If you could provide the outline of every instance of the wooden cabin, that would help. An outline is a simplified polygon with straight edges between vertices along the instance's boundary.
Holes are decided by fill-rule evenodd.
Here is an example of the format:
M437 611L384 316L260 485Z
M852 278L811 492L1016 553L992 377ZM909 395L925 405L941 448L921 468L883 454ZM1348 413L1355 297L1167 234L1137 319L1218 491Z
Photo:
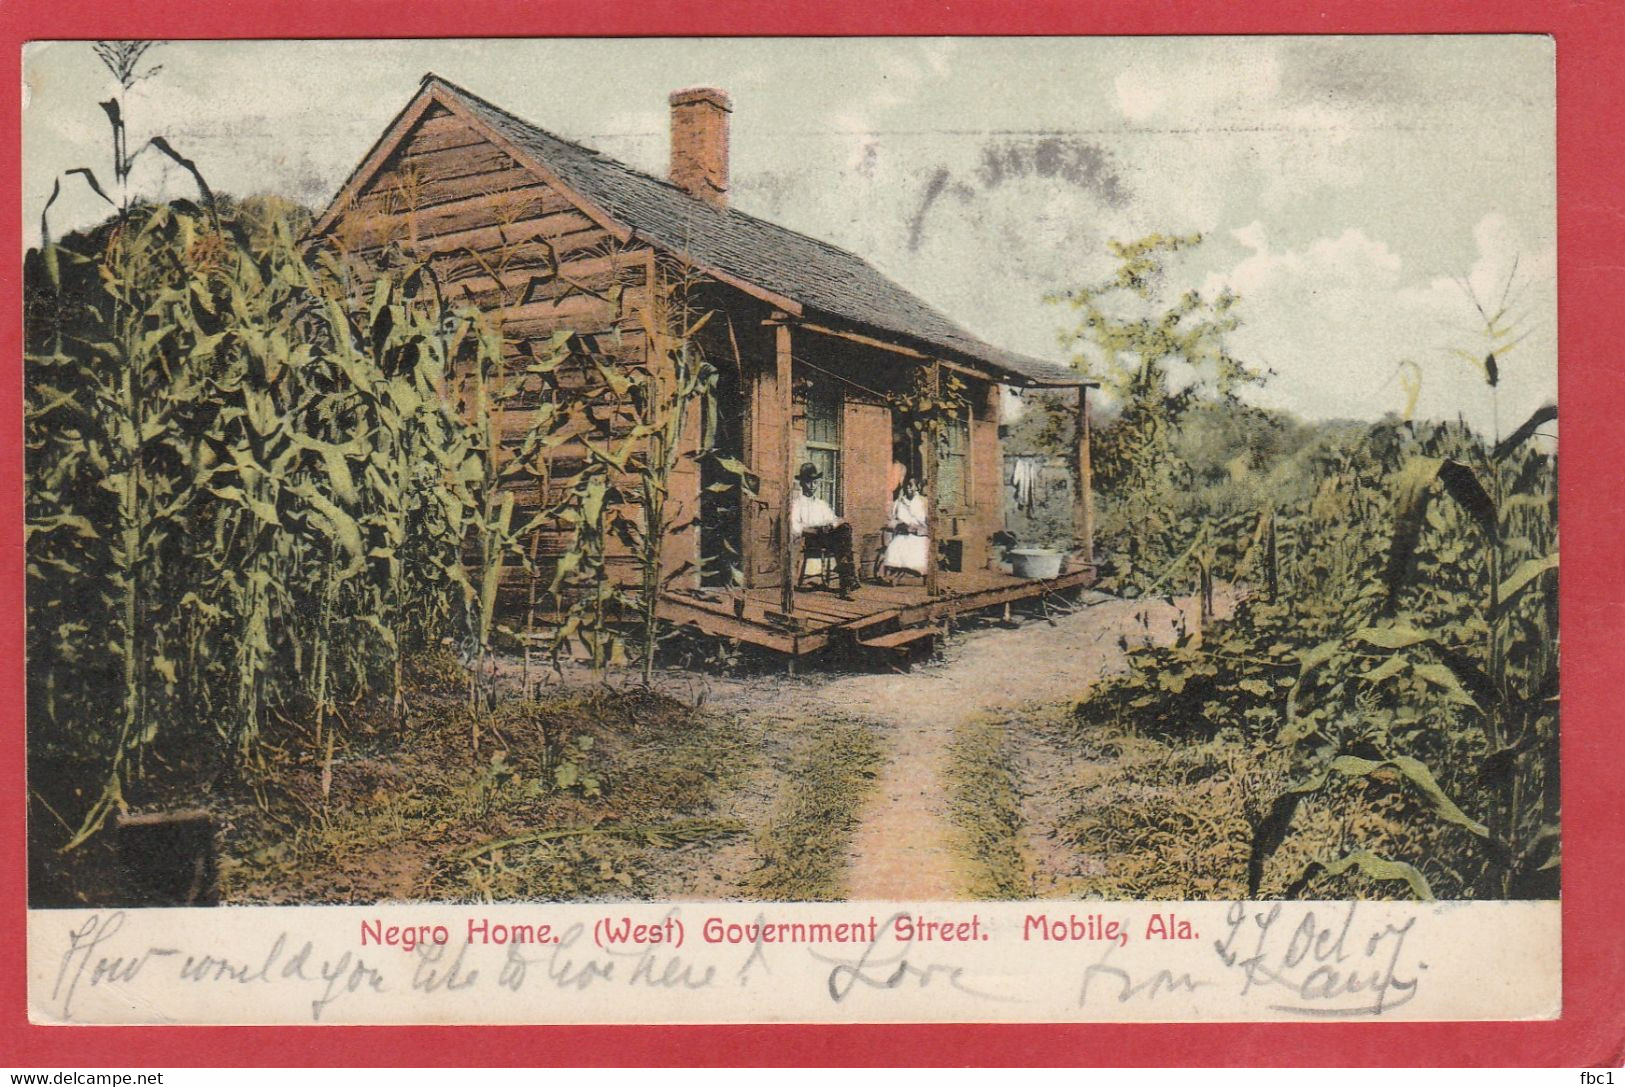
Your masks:
M661 603L668 619L798 656L842 642L884 643L885 650L906 650L955 613L1085 584L1093 573L1086 401L1088 383L1068 367L1016 354L983 342L849 252L729 207L729 98L721 91L699 87L671 94L671 176L656 178L526 122L431 74L347 181L311 230L366 270L393 248L430 261L451 292L498 316L505 349L517 356L562 329L599 351L631 356L654 350L642 322L661 277L677 269L693 283L685 305L711 314L698 345L720 370L718 441L748 469L749 490L730 490L687 462L672 481L670 502L698 526L669 540L665 562L675 576ZM999 386L1077 389L1076 548L1059 577L1035 584L1011 576L996 560L992 540L1004 528ZM926 484L937 560L920 584L865 584L852 600L798 589L803 563L787 528L795 471L808 460L822 469L822 495L852 527L860 568L869 575L885 538L899 464ZM894 410L899 394L949 385L958 390L964 408L931 451L912 448ZM571 448L562 446L557 479L569 478ZM637 576L629 557L622 557L628 580Z

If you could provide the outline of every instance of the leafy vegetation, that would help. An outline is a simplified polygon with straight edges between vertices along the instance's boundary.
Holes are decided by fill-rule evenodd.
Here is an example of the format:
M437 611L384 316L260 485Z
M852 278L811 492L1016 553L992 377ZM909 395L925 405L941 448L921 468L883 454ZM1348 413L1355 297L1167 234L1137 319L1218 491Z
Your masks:
M946 772L950 818L960 834L960 854L968 863L966 896L978 900L1027 898L1031 892L1028 861L1019 843L1022 820L1019 775L1011 764L1007 723L994 717L975 717L960 725L948 750Z
M117 812L157 800L177 782L265 791L273 767L312 757L329 766L382 700L397 731L412 727L407 662L446 644L461 646L471 750L499 731L497 649L542 640L556 660L583 651L599 669L624 657L625 625L634 626L648 681L659 641L654 599L670 578L664 541L684 530L665 500L682 462L712 457L715 372L693 344L706 316L688 311L685 282L671 269L634 299L614 287L615 325L589 340L567 330L513 344L503 333L504 307L479 310L447 297L433 258L418 246L415 228L372 251L352 229L312 243L307 211L273 197L239 201L213 193L196 167L160 138L128 151L122 93L151 74L147 43L99 43L121 93L103 106L110 126L115 199L88 166L70 171L113 209L97 229L53 241L45 206L41 247L25 258L26 418L30 755L37 842L80 848ZM148 204L127 190L132 162L152 148L188 169L201 200ZM524 630L502 619L501 594L517 578L532 586ZM645 573L630 592L610 572L613 539ZM572 441L586 450L580 469L560 477L553 454ZM387 203L413 217L415 179L403 175ZM539 609L537 586L546 575L551 608ZM544 538L555 555L546 573L537 553ZM559 763L558 774L587 759L584 751Z
M1052 300L1076 314L1076 324L1062 336L1076 367L1097 381L1118 412L1112 425L1097 430L1091 459L1096 488L1105 496L1096 533L1113 554L1117 583L1145 587L1184 548L1177 541L1191 523L1184 518L1193 472L1175 453L1177 436L1199 408L1235 408L1240 390L1263 381L1266 376L1229 353L1226 337L1240 325L1236 296L1226 289L1210 297L1194 289L1177 292L1170 289L1168 265L1175 255L1200 244L1202 237L1153 235L1129 243L1113 242L1108 246L1119 263L1115 273L1099 282L1055 295ZM1054 402L1050 402L1050 427L1065 432Z
M496 750L486 759L473 754L465 741L470 712L457 694L461 670L449 669L442 683L414 689L424 707L404 736L386 728L357 738L333 768L331 796L323 796L313 769L290 769L267 809L246 803L235 808L224 840L223 895L231 901L368 901L376 898L493 901L645 897L666 852L684 843L700 850L740 832L723 805L729 786L750 763L749 737L736 724L647 691L597 688L551 695L540 701L505 700L484 722Z
M1246 889L1251 893L1300 893L1312 882L1350 869L1344 858L1361 852L1360 872L1430 898L1528 896L1555 893L1558 855L1555 567L1555 465L1547 455L1522 445L1496 460L1494 448L1459 428L1390 424L1328 448L1314 495L1273 515L1273 538L1243 531L1230 544L1239 578L1252 586L1230 620L1185 633L1174 646L1136 650L1129 673L1109 683L1078 708L1079 721L1165 739L1222 740L1255 748L1259 762L1290 771L1272 795L1251 797ZM1409 821L1352 838L1346 830L1317 840L1315 871L1281 870L1280 846L1302 832L1301 806L1310 797L1338 796L1350 812L1404 812ZM1500 503L1469 482L1469 461L1504 480ZM1274 553L1273 595L1258 573L1267 553Z
M35 744L41 759L99 757L110 770L74 841L95 830L141 772L145 751L162 738L176 752L198 747L197 721L219 741L203 743L231 773L251 770L263 752L267 722L308 708L312 743L342 700L398 682L403 616L444 610L411 592L435 593L435 578L406 583L395 571L455 568L460 535L419 524L419 552L407 546L412 509L397 476L378 469L398 456L377 422L388 411L413 460L452 467L459 426L433 394L435 378L454 349L407 279L380 282L366 311L340 307L322 272L304 262L280 208L251 204L210 214L179 206L138 207L106 229L32 259L28 403L31 692ZM117 730L102 727L107 705L120 706ZM71 326L57 318L70 303L78 314Z
M858 720L825 720L795 754L779 801L766 825L758 832L756 847L762 866L749 879L752 894L773 901L834 901L844 896L847 853L863 802L872 788L882 752L875 728Z
M638 648L645 682L649 683L663 633L656 609L660 595L678 579L693 573L693 563L669 563L667 545L672 538L697 531L699 510L680 511L671 500L672 485L680 468L691 463L697 475L712 467L724 478L710 487L728 489L743 486L746 466L719 453L718 371L700 348L699 337L715 311L698 312L693 299L698 281L690 271L674 262L657 262L655 282L630 305L632 324L647 333L650 348L645 356L613 367L595 359L597 369L614 398L614 407L631 420L631 427L612 451L587 443L593 460L609 470L631 473L631 494L612 504L610 528L634 556L639 574L635 592L610 591L636 616Z
M1129 550L1117 584L1149 594L1194 587L1204 602L1202 622L1168 646L1135 650L1129 673L1105 685L1077 709L1078 721L1156 739L1247 747L1276 785L1245 797L1248 840L1241 888L1249 894L1337 893L1333 887L1425 897L1529 897L1555 894L1558 877L1556 519L1555 458L1532 440L1556 410L1544 407L1504 440L1485 440L1463 426L1402 421L1309 428L1216 399L1204 405L1145 376L1151 359L1181 358L1191 340L1166 334L1186 313L1217 313L1194 342L1223 332L1233 300L1210 308L1191 296L1163 318L1125 326L1086 317L1092 342L1132 349L1151 336L1139 369L1120 382L1130 399L1103 446L1121 492L1111 500L1144 522L1117 541ZM1479 370L1493 390L1514 333L1499 314L1484 315L1491 346ZM1167 247L1154 239L1149 247L1120 247L1130 290ZM1211 622L1214 578L1231 582L1240 596L1232 619ZM1335 828L1305 815L1310 800L1334 797L1351 821ZM1194 456L1215 434L1243 460ZM1191 832L1214 843L1234 841L1234 833L1196 827ZM1221 370L1239 373L1219 346L1206 355ZM1308 836L1310 862L1283 851ZM1164 425L1176 417L1192 431L1177 438ZM1146 556L1162 564L1153 577Z

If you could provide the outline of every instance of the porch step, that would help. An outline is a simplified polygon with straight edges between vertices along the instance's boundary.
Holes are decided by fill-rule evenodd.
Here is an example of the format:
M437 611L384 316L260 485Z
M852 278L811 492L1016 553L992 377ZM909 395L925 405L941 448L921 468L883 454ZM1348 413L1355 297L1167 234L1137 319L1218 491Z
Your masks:
M866 632L878 627L886 626L898 619L901 613L900 609L892 608L886 610L863 616L843 624L854 636L861 640L867 636Z
M859 648L892 665L907 668L917 656L923 657L929 654L940 632L936 627L925 626L909 628L865 638L861 636L856 643Z

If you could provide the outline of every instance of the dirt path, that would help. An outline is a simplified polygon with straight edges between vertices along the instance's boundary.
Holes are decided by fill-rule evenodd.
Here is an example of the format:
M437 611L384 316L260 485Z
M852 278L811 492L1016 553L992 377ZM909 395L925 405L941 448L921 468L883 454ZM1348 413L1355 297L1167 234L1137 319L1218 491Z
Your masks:
M767 703L776 717L790 713L859 716L884 726L888 752L870 803L862 814L851 849L847 896L851 900L931 901L964 896L947 810L943 759L957 727L974 716L1002 709L1078 697L1101 677L1125 666L1125 646L1173 639L1195 613L1165 601L1133 602L1091 593L1076 611L1053 620L1027 619L1016 629L982 628L952 639L941 660L903 675L853 675L792 680L767 677L721 682L713 689L712 702L720 708L758 714ZM1065 769L1029 745L1024 748L1024 777L1042 792L1045 782Z
M946 763L958 729L977 716L1081 698L1101 678L1125 668L1128 647L1172 641L1197 620L1193 598L1126 600L1090 592L1070 614L1021 619L1014 629L984 626L955 634L938 659L907 674L836 674L812 669L795 678L778 672L718 676L669 672L673 695L743 719L760 734L758 766L733 792L728 815L756 828L766 824L796 766L796 755L827 721L860 719L878 727L884 743L883 762L851 840L844 891L847 900L933 901L969 898L966 858L958 855L960 836L950 819ZM1009 736L1010 766L1020 798L1023 854L1029 858L1034 897L1060 896L1099 859L1079 856L1052 834L1076 778L1078 756L1038 734ZM744 835L716 848L677 851L652 874L655 896L669 900L753 897L745 887L760 861L750 837ZM517 687L517 662L504 662L504 679ZM1221 615L1231 602L1220 600Z

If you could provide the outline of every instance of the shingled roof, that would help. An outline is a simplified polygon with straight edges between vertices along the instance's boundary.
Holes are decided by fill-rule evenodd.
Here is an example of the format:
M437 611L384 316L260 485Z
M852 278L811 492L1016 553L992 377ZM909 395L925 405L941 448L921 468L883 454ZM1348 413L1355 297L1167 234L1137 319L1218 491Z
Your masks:
M848 251L728 207L718 207L692 196L668 181L646 174L592 149L549 133L433 74L424 77L425 86L456 102L556 175L567 186L655 247L797 302L807 311L826 314L853 325L912 340L922 347L989 366L1007 383L1018 385L1078 385L1086 380L1076 371L1060 364L1007 351L976 337Z

